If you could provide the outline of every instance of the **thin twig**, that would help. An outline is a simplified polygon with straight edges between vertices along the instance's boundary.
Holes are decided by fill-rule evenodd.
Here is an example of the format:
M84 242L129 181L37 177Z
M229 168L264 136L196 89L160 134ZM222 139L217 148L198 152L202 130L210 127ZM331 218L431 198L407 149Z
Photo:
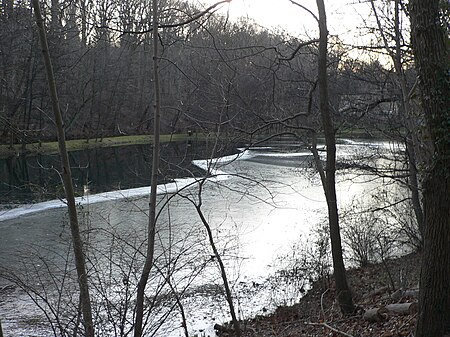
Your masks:
M325 323L309 323L307 322L304 324L309 325L322 326L327 328L335 332L344 336L351 337L355 337L345 332L339 330L335 328L324 322Z
M295 1L291 0L289 0L292 4L297 6L301 8L307 12L318 22L319 22L319 19L311 10Z
M322 317L324 321L325 319L325 313L323 305L323 301L324 295L330 290L329 288L324 292L322 293L321 298L321 307Z
M407 320L406 319L406 323L405 321L404 324L397 329L399 331L403 329L410 321L417 317L417 313L413 315Z
M314 39L312 40L311 40L300 43L291 55L291 56L284 58L280 58L280 61L291 61L296 55L300 50L303 47L314 44L319 42L319 39Z

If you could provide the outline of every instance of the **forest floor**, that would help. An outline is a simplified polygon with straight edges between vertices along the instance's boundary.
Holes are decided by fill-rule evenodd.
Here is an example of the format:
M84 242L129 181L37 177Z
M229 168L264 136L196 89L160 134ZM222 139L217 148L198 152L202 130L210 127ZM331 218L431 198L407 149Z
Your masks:
M289 337L312 336L349 336L360 337L373 336L382 337L413 336L417 315L414 310L411 314L400 315L390 312L379 322L370 322L364 318L364 312L373 308L384 308L387 304L417 302L417 297L397 296L393 295L397 289L417 289L420 275L420 254L413 253L383 264L376 264L349 270L347 275L353 294L354 301L357 306L357 311L353 316L345 317L340 313L339 307L335 300L335 288L333 280L322 280L314 283L312 289L295 305L288 307L278 307L274 313L268 316L258 316L242 323L244 337ZM228 336L227 332L222 332L219 336ZM225 328L231 328L228 324ZM401 292L397 291L397 295Z

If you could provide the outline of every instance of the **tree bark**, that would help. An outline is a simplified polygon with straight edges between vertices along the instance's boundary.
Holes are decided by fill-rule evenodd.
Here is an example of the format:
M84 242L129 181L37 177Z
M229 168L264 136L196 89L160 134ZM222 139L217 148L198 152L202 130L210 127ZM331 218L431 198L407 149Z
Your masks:
M416 68L419 76L419 86L421 93L422 108L424 109L426 125L434 147L434 153L431 167L427 168L426 177L424 185L424 217L425 227L419 299L419 312L416 330L416 337L439 337L450 332L450 289L449 285L450 275L450 138L450 66L448 46L449 42L448 33L440 18L440 0L411 0L410 5L411 29L411 36Z
M59 152L61 160L62 170L61 174L65 190L70 222L70 226L74 252L75 262L80 290L80 296L86 337L94 337L94 329L92 317L92 313L85 262L85 257L83 251L83 243L81 238L78 220L71 172L66 145L64 124L62 118L53 68L49 52L47 38L42 16L38 0L32 0L37 25L39 34L41 47L46 70L48 83L57 130Z
M154 94L154 134L153 151L152 166L151 187L149 205L149 217L147 239L147 246L146 257L144 265L138 285L136 302L136 314L134 330L134 337L142 337L145 290L148 280L150 272L153 266L154 260L155 237L156 229L156 215L157 189L159 165L160 153L160 92L159 75L158 42L158 0L152 0L153 22L153 72Z
M319 100L321 114L324 131L326 146L326 168L325 181L321 181L323 186L328 208L328 212L330 235L332 250L333 264L337 298L342 313L347 315L353 313L355 309L350 291L348 286L343 258L339 222L336 192L335 176L336 166L336 146L335 133L332 116L329 106L327 75L327 38L328 34L325 8L323 0L317 0L317 4L319 15L319 28L320 32L319 47L318 72Z

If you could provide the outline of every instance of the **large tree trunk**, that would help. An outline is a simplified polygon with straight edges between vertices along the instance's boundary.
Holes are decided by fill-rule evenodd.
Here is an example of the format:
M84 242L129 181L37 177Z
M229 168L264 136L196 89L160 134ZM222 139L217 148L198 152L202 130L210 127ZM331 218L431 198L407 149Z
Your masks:
M83 252L83 244L80 233L77 215L71 172L66 146L64 125L60 108L53 68L49 52L47 38L42 16L38 0L33 0L32 3L34 10L39 34L43 57L47 74L48 83L57 130L58 142L62 168L61 176L63 181L68 208L70 222L70 226L74 252L75 262L80 290L80 299L85 329L85 336L90 337L94 337L94 330L92 317L92 313L85 262L85 258Z
M450 73L448 45L449 41L444 24L440 22L439 0L411 0L410 9L412 34L411 34L416 67L419 75L419 87L421 91L422 107L425 113L426 124L434 146L433 164L427 170L427 176L424 186L424 211L425 229L420 286L419 305L419 313L416 330L416 337L439 337L450 332L450 289L449 285L450 275L450 130Z
M317 0L317 5L319 13L319 22L320 36L319 45L318 78L320 107L326 145L326 168L325 181L321 181L323 186L328 208L329 225L332 250L333 264L336 287L337 299L343 314L350 314L354 312L354 306L351 294L348 286L342 251L336 193L335 175L336 167L336 144L334 127L329 105L327 77L327 37L328 33L327 28L325 7L323 0Z

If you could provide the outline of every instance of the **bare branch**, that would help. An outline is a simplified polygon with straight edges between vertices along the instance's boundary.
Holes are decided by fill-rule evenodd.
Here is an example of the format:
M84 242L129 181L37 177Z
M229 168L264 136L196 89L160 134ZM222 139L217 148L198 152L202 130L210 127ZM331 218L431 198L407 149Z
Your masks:
M205 15L209 14L219 6L226 3L229 3L233 0L222 0L210 6L204 10L189 18L184 21L172 24L158 24L158 28L174 28L183 26L193 22L199 19ZM123 34L144 34L152 32L155 28L153 26L148 29L144 30L136 31L130 30L126 31L120 30L105 26L97 28L104 28L115 31L119 31Z
M306 11L318 22L319 22L319 18L310 10L306 7L302 5L295 1L291 0L289 0L291 3L301 8Z
M289 61L293 59L302 47L308 46L309 45L314 44L319 42L319 39L312 39L314 40L307 41L300 43L291 55L292 56L290 56L286 58L280 58L281 61Z

